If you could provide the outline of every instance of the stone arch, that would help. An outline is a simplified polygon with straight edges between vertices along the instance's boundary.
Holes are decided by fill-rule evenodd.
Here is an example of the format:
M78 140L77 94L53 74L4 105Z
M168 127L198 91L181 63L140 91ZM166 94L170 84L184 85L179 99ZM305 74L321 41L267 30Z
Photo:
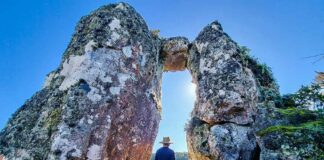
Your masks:
M259 93L258 87L253 70L246 66L240 54L240 47L223 31L219 22L214 22L205 27L192 44L185 37L179 37L163 39L149 31L144 19L130 6L124 3L119 3L102 7L81 19L77 26L71 41L64 54L61 64L58 69L49 74L42 90L38 92L18 110L0 135L0 153L9 159L123 159L127 160L138 159L149 159L160 119L161 101L161 81L163 70L172 71L188 69L197 85L197 99L187 131L187 137L190 159L252 159L257 148L255 136L252 129Z
M185 37L177 37L166 39L162 45L162 57L164 57L164 70L169 71L180 71L187 68L191 73L193 80L197 87L197 98L192 114L192 118L187 128L187 138L190 158L199 160L202 159L239 159L239 157L246 159L253 159L256 148L256 140L253 135L252 125L257 103L257 85L252 71L248 68L243 66L240 56L240 50L236 43L232 41L228 35L224 33L220 24L216 21L203 28L204 29L191 44Z

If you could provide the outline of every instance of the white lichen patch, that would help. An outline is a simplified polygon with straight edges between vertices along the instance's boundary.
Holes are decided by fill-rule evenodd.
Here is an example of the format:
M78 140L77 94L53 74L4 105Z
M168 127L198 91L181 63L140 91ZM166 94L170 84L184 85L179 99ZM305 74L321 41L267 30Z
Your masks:
M145 66L146 62L146 55L142 55L141 62L140 61L141 66Z
M199 64L199 69L200 73L204 73L204 71L206 71L210 73L214 73L213 74L217 72L216 67L212 66L212 61L210 60L204 59L206 58L201 58Z
M55 73L51 73L46 77L45 82L43 85L43 88L45 88L49 86L50 86L51 83L53 79L57 77L57 74Z
M207 42L203 43L195 43L196 46L199 53L202 53L203 49L207 47L209 43Z
M100 101L104 97L100 96L106 92L103 86L99 82L98 84L98 79L104 83L112 83L112 79L110 75L115 75L118 67L124 64L118 61L121 57L121 53L120 51L101 49L99 49L93 52L87 52L83 55L72 55L63 63L63 67L59 75L65 77L62 83L59 88L61 90L65 90L78 83L81 79L86 81L90 88L90 92L88 92L87 96L91 101L96 102ZM123 85L126 77L120 76L119 79Z
M85 46L85 53L92 52L93 51L93 47L97 44L92 40L88 42Z
M132 68L137 69L137 64L136 63L132 63Z
M90 160L100 160L101 158L101 150L102 150L100 146L95 144L93 145L92 146L88 148L87 158Z
M108 114L106 117L107 117L107 121L110 125L111 121L111 118Z
M84 118L83 118L79 121L79 125L83 125L84 123Z
M112 87L109 89L111 94L113 95L117 95L121 93L120 92L121 88L119 87Z
M112 32L112 33L109 39L107 40L106 45L109 46L113 46L114 43L119 39L120 39L120 34L119 34L116 32Z
M92 87L90 91L87 95L87 96L91 101L96 102L101 100L102 96L100 94L100 90L96 88Z
M93 122L93 120L89 119L87 120L88 124L92 124Z
M225 60L227 60L231 57L230 56L229 54L225 54L224 57Z
M102 76L102 81L106 83L108 82L109 83L113 82L112 81L111 77L109 76L104 76L103 78Z
M81 150L77 149L72 153L73 158L74 157L81 157L82 153L81 154Z
M124 10L125 8L125 6L121 3L120 3L114 8Z
M127 80L131 78L132 77L128 74L120 73L118 75L118 79L120 83L120 86L123 87L124 87Z
M80 80L80 73L81 73L83 69L82 64L86 59L87 58L85 55L81 56L79 56L71 55L67 61L66 59L64 63L63 64L63 68L60 73L60 75L65 77L64 81L62 83L59 88L61 90L65 90L76 83Z
M218 95L221 96L225 96L225 91L223 90L219 90Z
M218 25L213 24L211 27L216 30L219 30L220 29Z
M118 33L114 32L113 32L111 36L111 40L114 42L120 38L120 35Z
M127 80L131 79L131 76L128 74L123 73L119 73L117 76L119 83L119 85L118 86L110 87L110 89L109 90L112 95L116 95L120 94L121 89L124 88Z
M123 54L127 57L128 57L128 58L132 56L132 47L130 46L125 46L127 47L123 47L122 50Z
M71 135L69 128L69 127L64 124L60 124L58 128L59 128L58 134L57 134L52 143L51 150L51 152L54 152L58 150L62 152L61 153L60 159L64 159L66 158L65 156L69 151L74 150L73 155L75 157L81 157L81 153L80 149L77 148L76 141L72 141L66 137L70 137L68 136Z
M110 24L109 25L109 26L111 30L120 29L121 28L120 21L121 20L117 19L114 17Z

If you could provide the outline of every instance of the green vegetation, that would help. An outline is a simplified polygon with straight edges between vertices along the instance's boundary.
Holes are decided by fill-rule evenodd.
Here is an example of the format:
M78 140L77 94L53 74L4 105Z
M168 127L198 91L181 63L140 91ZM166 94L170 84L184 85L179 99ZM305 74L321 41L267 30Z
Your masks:
M324 118L320 113L319 115L319 111L312 111L307 109L291 107L287 107L289 108L280 108L275 112L278 112L281 118L279 119L284 119L286 120L288 124L286 125L277 125L268 127L257 132L257 135L262 136L275 132L282 133L286 135L290 135L294 133L300 132L304 133L305 132L324 134Z
M243 66L250 69L254 75L260 90L259 90L261 94L260 95L259 100L262 101L266 103L272 101L278 106L282 105L282 100L279 92L279 88L273 76L273 74L270 67L263 63L260 63L258 59L250 55L250 49L244 46L240 46L240 56L241 62Z
M317 84L313 84L309 86L302 86L298 91L293 97L296 103L297 107L308 106L313 104L315 107L319 106L323 106L324 104L324 95L320 93L321 87Z
M273 87L275 80L274 78L270 67L263 63L260 63L258 59L250 55L250 49L244 46L241 46L240 49L242 64L245 67L250 68L256 77L261 86L268 87Z
M323 114L324 99L324 95L321 92L321 87L317 84L312 84L309 86L302 86L295 94L291 94L283 95L283 106L286 107L295 107L305 109L309 109L309 107L311 107L318 110L321 113L319 114Z
M284 133L282 134L289 135L298 132L306 132L308 131L313 132L317 132L321 134L324 134L324 119L320 119L320 120L308 122L297 125L293 125L285 126L283 125L271 126L258 132L257 135L261 136L261 137L270 133L275 132Z
M53 110L52 110L49 115L46 121L48 133L49 137L50 137L52 133L56 130L61 118L62 109L61 108L57 108Z
M308 110L306 109L302 109L291 107L283 109L281 109L278 110L279 112L283 117L288 119L292 124L308 122L309 121L313 121L317 119L318 115L319 114L315 111Z

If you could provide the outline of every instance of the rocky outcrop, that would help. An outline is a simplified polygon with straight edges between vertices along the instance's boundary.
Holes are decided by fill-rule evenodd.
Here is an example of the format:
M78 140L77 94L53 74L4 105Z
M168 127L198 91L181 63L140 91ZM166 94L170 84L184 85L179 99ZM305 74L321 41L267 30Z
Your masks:
M324 132L324 123L323 114L319 114L318 112L304 109L292 108L278 108L270 105L268 106L259 108L258 117L257 115L254 127L258 143L261 149L260 156L263 159L286 159L290 160L303 159L323 159L324 157L323 150L324 152L324 142L323 138Z
M106 158L121 159L149 159L152 147L157 131L160 118L159 111L161 107L161 86L162 66L159 59L160 40L153 37L141 16L131 7L124 3L120 3L102 7L81 19L76 28L75 33L63 57L60 67L48 75L43 89L38 92L21 107L14 115L0 135L0 152L8 159L102 159Z
M270 103L258 106L258 110L255 122L253 126L258 143L261 149L260 156L263 159L287 159L291 160L300 159L324 159L324 142L322 137L324 136L324 115L322 110L309 110L308 108L308 101L314 100L316 102L323 103L324 99L320 97L322 95L318 92L318 88L313 85L310 87L303 87L295 94L291 94L283 96L283 103L277 108L274 103ZM307 102L307 103L300 103L302 102ZM304 104L304 106L300 105Z
M192 119L187 129L187 137L190 159L252 159L255 155L257 148L256 140L253 135L253 131L251 127L256 111L258 88L254 75L251 69L243 65L240 53L240 49L235 42L230 39L228 35L224 33L220 24L216 21L205 27L192 44L192 47L189 52L188 67L197 86L197 98L192 115Z
M280 96L278 86L275 81L269 68L248 55L248 49L245 47L240 47L234 42L229 37L222 29L218 22L214 22L205 27L193 43L189 51L188 68L192 75L193 79L197 86L197 98L194 109L192 113L192 118L187 127L187 138L189 154L190 158L199 160L222 159L287 159L291 160L298 159L323 159L324 155L323 141L320 137L324 136L324 128L323 115L322 111L311 111L301 108L308 108L304 106L290 106L295 103L290 100L284 99ZM323 97L311 89L319 89L316 87L305 87L300 92L296 94L298 101L309 101L313 99L310 95L315 96L316 101L324 102Z
M152 146L156 136L160 119L161 107L161 83L163 71L180 71L188 68L197 87L196 91L197 97L190 121L187 127L187 140L190 159L195 160L228 159L305 159L310 158L323 159L323 132L324 128L323 113L311 111L289 106L290 101L283 101L270 69L253 58L249 56L247 48L238 46L223 30L220 24L216 21L206 26L191 44L186 37L160 38L157 31L149 31L147 26L142 17L130 6L124 3L119 3L102 7L81 19L77 26L71 41L64 54L60 65L58 69L48 74L43 89L34 95L15 113L6 126L0 133L0 155L4 155L6 159L92 159L142 160L150 159ZM318 99L322 99L321 94Z

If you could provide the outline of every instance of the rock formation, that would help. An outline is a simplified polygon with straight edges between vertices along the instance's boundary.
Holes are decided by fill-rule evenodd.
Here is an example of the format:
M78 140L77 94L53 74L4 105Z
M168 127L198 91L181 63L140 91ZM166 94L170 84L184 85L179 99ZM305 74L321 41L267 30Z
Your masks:
M102 7L81 19L69 45L64 54L60 67L48 75L43 89L38 92L17 111L1 133L0 151L8 159L103 159L109 157L115 157L112 159L149 159L157 131L160 118L159 111L161 107L160 97L162 69L162 65L159 61L160 44L159 40L153 37L143 19L133 8L126 4L120 3Z
M243 65L240 55L240 50L236 43L231 40L223 31L221 26L218 22L214 22L203 29L193 43L189 55L188 67L197 85L197 98L192 115L193 119L188 129L188 138L189 152L191 159L253 159L257 147L255 138L251 126L255 115L258 93L256 80L251 69Z
M187 61L188 57L189 41L187 38L183 37L175 37L171 38L163 40L162 47L161 59L163 60L164 71L181 71L186 69Z
M197 86L196 92L197 96L191 119L187 127L187 140L190 159L197 160L226 159L290 159L323 158L323 117L312 111L307 112L296 109L291 117L291 109L284 105L276 84L269 69L249 56L245 47L238 46L223 30L220 24L216 21L206 26L191 44L186 37L161 38L154 32L150 32L143 18L130 6L124 3L119 3L102 7L81 19L58 68L47 76L43 89L31 97L13 116L0 134L0 153L7 159L92 159L143 160L150 159L152 146L156 136L160 119L161 107L161 81L163 71L179 71L188 69L192 75L193 81Z

